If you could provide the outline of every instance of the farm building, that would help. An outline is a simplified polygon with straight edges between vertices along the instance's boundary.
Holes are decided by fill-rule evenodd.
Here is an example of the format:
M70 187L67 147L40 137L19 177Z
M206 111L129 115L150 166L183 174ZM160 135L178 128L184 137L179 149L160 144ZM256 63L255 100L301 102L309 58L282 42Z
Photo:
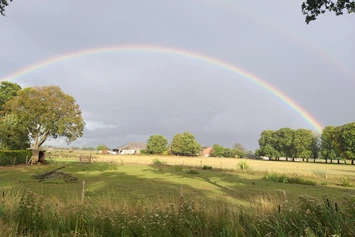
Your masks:
M202 146L200 152L200 156L208 157L210 156L210 152L214 149L210 146Z
M147 143L141 142L131 142L127 144L113 149L113 151L118 153L119 154L140 154L140 151L146 149L147 149Z

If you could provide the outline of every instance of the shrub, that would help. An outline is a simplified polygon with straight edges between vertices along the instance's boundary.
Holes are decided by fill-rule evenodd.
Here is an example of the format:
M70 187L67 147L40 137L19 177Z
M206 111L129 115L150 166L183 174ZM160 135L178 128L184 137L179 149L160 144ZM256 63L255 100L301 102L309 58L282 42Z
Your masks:
M0 166L7 166L12 165L25 164L26 162L26 156L29 157L31 156L31 151L27 150L0 150Z
M243 171L246 170L250 169L250 166L246 163L248 162L243 160L238 163L239 168L243 170Z
M142 149L141 151L140 149L140 155L148 155L149 153L146 149Z
M154 165L166 165L167 163L168 162L158 159L160 158L155 158L155 160L154 158L152 162L153 164Z
M295 176L288 177L288 176L284 174L272 173L266 173L264 176L265 179L268 180L276 182L285 183L301 184L306 185L314 185L317 183L315 182L301 177Z
M202 169L205 170L212 170L212 166L208 166L204 165Z
M191 169L185 172L188 174L198 174L200 173L196 170Z
M183 167L181 166L177 166L177 165L173 168L175 168L175 171L182 171L183 169Z
M164 156L168 156L169 154L169 152L167 151L163 151L162 154Z
M350 183L346 177L343 177L342 180L342 184L340 184L344 187L354 187L354 185Z

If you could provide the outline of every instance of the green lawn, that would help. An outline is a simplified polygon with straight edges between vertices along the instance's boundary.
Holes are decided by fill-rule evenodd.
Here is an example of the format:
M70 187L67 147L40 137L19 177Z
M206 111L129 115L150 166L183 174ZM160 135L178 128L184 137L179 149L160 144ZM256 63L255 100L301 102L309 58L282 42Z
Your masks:
M211 203L225 201L231 204L242 205L248 208L253 200L265 196L269 196L275 204L283 201L285 191L287 200L291 203L297 200L299 195L306 194L321 198L324 194L334 201L345 195L355 196L355 188L341 186L343 175L347 175L349 182L355 184L354 173L347 170L337 176L333 175L329 178L314 175L305 175L304 178L315 181L317 185L307 185L276 182L264 179L264 171L244 171L239 170L229 171L209 171L198 168L198 174L189 174L185 171L190 169L186 167L182 170L177 169L174 165L160 167L147 165L111 163L104 162L98 163L81 163L70 162L60 171L72 174L79 179L75 182L65 182L61 177L51 178L41 182L31 177L33 174L47 172L65 164L59 163L54 165L36 166L0 167L0 190L25 187L48 199L50 198L56 201L66 203L80 200L82 189L82 181L85 181L86 192L85 199L99 205L97 202L123 203L129 205L133 203L141 203L150 206L164 206L170 203L178 203L181 186L183 186L183 193L185 200L192 200L196 202L207 202ZM299 168L287 172L280 170L280 174L293 174ZM263 162L268 165L279 164L283 162ZM309 168L315 164L308 164ZM307 164L296 164L298 166ZM342 166L337 166L339 170ZM355 171L355 167L347 166L353 168Z

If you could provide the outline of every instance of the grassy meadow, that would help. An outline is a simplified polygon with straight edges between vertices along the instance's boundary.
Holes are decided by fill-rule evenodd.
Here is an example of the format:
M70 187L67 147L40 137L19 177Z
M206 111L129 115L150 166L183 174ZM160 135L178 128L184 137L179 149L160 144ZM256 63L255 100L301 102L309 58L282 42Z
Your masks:
M328 236L341 233L341 236L355 236L354 226L347 223L355 220L355 165L311 163L196 157L98 155L95 163L80 163L74 160L78 153L74 152L60 158L53 158L54 164L28 166L0 167L0 228L8 230L0 235L13 236L103 236L262 236L271 236ZM42 181L34 178L35 174L42 174L63 166L56 174L52 174ZM289 224L290 219L294 218L293 223L300 222L296 228ZM68 177L74 177L78 180L66 181ZM305 221L313 215L313 220Z

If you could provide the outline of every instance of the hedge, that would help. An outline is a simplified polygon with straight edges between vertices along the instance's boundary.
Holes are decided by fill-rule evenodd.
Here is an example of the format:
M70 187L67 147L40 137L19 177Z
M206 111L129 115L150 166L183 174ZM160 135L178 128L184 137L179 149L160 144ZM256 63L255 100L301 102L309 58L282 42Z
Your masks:
M31 157L31 153L32 154L30 150L0 150L0 166L5 166L22 164L26 164L26 156L29 157Z

